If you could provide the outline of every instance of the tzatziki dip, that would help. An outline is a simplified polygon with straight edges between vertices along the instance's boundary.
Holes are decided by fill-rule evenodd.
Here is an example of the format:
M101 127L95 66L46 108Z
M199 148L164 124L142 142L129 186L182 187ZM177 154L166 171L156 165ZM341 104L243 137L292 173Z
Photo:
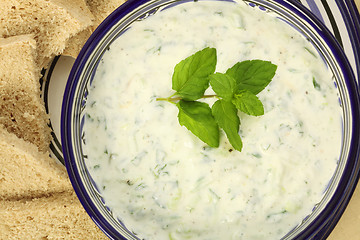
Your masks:
M85 109L86 114L84 126L86 165L107 206L115 217L140 239L154 240L197 239L209 240L230 239L261 240L280 239L301 223L321 200L336 169L341 149L342 129L341 107L332 74L317 51L309 41L285 22L258 8L249 6L242 2L210 1L200 1L179 4L135 23L109 46L99 63L89 91ZM264 115L255 117L240 113L241 124L239 133L243 142L242 152L234 150L222 131L220 138L220 147L210 148L179 123L177 118L178 110L174 105L155 99L172 95L171 80L175 64L205 47L217 48L217 72L222 72L240 61L258 59L269 61L278 66L276 74L271 82L258 96L264 105ZM205 101L211 104L212 98Z

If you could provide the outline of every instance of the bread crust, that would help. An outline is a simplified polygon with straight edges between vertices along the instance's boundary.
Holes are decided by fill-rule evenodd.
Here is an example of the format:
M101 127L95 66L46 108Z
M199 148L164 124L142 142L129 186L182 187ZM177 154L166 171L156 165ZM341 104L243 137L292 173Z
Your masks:
M0 67L0 218L0 239L107 239L106 235L98 228L86 213L76 196L66 172L65 167L49 156L49 146L51 138L50 129L48 125L49 121L41 94L39 81L42 69L46 68L55 55L63 54L76 57L84 44L92 32L102 20L125 1L123 0L0 0L0 58L3 63Z
M62 53L65 48L67 40L93 24L93 16L83 0L0 0L0 13L1 17L0 26L0 37L7 37L25 34L33 34L37 44L37 65L41 68L46 68L53 57Z
M86 213L76 196L74 192L64 192L50 195L48 198L37 198L29 200L7 201L0 201L0 239L75 239L91 240L96 239L108 239L94 223Z
M4 59L0 67L0 124L4 125L7 130L14 133L19 137L36 145L41 152L48 152L51 139L51 132L48 126L49 117L46 113L44 103L40 96L40 86L39 82L40 74L40 69L36 64L36 42L33 34L22 35L5 38L0 38L0 59Z
M66 172L65 167L57 162L47 154L39 152L36 146L19 138L15 135L7 131L4 127L0 125L0 181L0 200L14 200L35 198L49 195L56 192L72 191L72 187Z
M92 33L98 27L102 21L127 0L86 0L86 4L94 17L92 25L75 36L69 39L67 43L66 48L62 54L76 58L89 37Z

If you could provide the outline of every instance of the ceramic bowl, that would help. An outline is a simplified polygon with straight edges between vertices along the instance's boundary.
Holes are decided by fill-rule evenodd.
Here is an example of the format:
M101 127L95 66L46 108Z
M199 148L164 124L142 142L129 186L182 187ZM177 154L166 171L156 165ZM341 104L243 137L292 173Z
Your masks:
M357 183L359 170L359 158L360 146L359 139L360 129L359 96L354 75L350 65L337 41L322 23L313 14L300 4L295 1L269 0L245 0L239 2L253 8L260 8L264 14L270 13L285 21L293 28L305 36L317 49L333 73L339 94L339 99L343 112L342 120L343 134L341 155L335 173L329 183L323 199L315 205L312 213L308 216L282 239L325 239L334 227L345 209ZM83 152L84 141L83 134L84 118L87 100L88 92L99 62L103 54L110 45L116 39L134 23L142 20L177 4L181 4L189 1L160 0L156 1L140 0L129 0L121 6L100 25L87 42L73 66L66 86L62 108L61 127L61 135L64 158L70 179L77 194L86 211L103 232L111 239L138 239L132 232L127 229L124 224L113 216L91 176L86 165L86 157Z

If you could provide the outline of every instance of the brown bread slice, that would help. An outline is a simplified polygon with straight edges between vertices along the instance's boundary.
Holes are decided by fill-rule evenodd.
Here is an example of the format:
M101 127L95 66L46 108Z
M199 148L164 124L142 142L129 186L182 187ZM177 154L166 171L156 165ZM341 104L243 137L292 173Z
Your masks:
M94 17L94 22L92 26L84 30L69 40L65 49L63 55L71 56L75 58L77 57L81 49L91 34L106 17L110 14L117 8L127 0L86 0L86 3Z
M14 133L19 137L36 145L40 151L45 152L49 151L49 146L51 138L50 129L48 126L49 117L46 113L43 101L40 97L40 86L39 82L40 74L40 69L35 65L36 49L36 43L32 35L22 35L6 38L0 38L0 57L1 61L0 70L0 124L3 124L9 131Z
M0 37L6 37L24 34L33 34L37 44L37 63L39 67L46 67L53 57L62 53L65 48L66 43L69 38L92 25L92 15L85 3L84 0L0 0Z
M22 198L29 199L44 196L56 192L72 191L72 187L67 175L65 167L51 158L50 158L48 154L40 153L36 146L19 138L2 127L1 125L0 128L0 199L6 199L17 200Z
M127 1L125 0L86 0L87 5L88 5L90 10L93 14L95 17L93 28L95 30L98 25L109 15L117 8L125 2Z
M67 43L66 47L62 55L69 56L76 58L80 52L82 48L92 33L92 28L90 27L82 31L76 35L70 38Z
M108 239L103 232L94 224L81 205L74 192L67 192L51 195L53 196L29 200L11 201L0 201L0 239L60 239L70 239L93 240Z
M66 44L66 47L63 52L62 55L70 56L76 58L78 55L83 46L92 33L93 31L92 25L86 28L70 38L68 40ZM88 12L91 12L86 3L86 0L82 0L81 6L86 6ZM93 20L96 18L91 14Z

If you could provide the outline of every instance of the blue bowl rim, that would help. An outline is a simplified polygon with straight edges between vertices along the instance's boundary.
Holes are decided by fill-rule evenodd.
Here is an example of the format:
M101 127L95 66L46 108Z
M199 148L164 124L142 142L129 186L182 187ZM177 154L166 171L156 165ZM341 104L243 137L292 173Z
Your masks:
M334 195L320 216L318 216L308 228L301 232L297 239L326 239L333 229L343 213L354 191L359 178L360 164L359 160L360 150L360 102L358 89L352 69L341 47L328 29L314 14L301 4L294 0L273 0L276 2L290 9L303 19L310 23L317 33L324 38L331 48L343 71L347 87L351 90L350 95L353 122L352 131L355 136L352 137L349 158L345 167L344 173L341 179ZM117 22L130 12L140 6L150 1L148 0L128 0L105 19L90 37L82 49L77 58L70 73L65 89L61 115L61 138L65 164L70 180L79 199L87 213L100 229L111 239L126 239L122 236L119 236L118 232L102 217L92 202L88 200L88 196L84 187L81 182L80 174L77 170L74 160L73 150L71 144L71 135L68 131L68 126L71 126L71 121L72 103L75 98L76 87L79 83L79 78L88 58L94 50L96 46L116 22Z

